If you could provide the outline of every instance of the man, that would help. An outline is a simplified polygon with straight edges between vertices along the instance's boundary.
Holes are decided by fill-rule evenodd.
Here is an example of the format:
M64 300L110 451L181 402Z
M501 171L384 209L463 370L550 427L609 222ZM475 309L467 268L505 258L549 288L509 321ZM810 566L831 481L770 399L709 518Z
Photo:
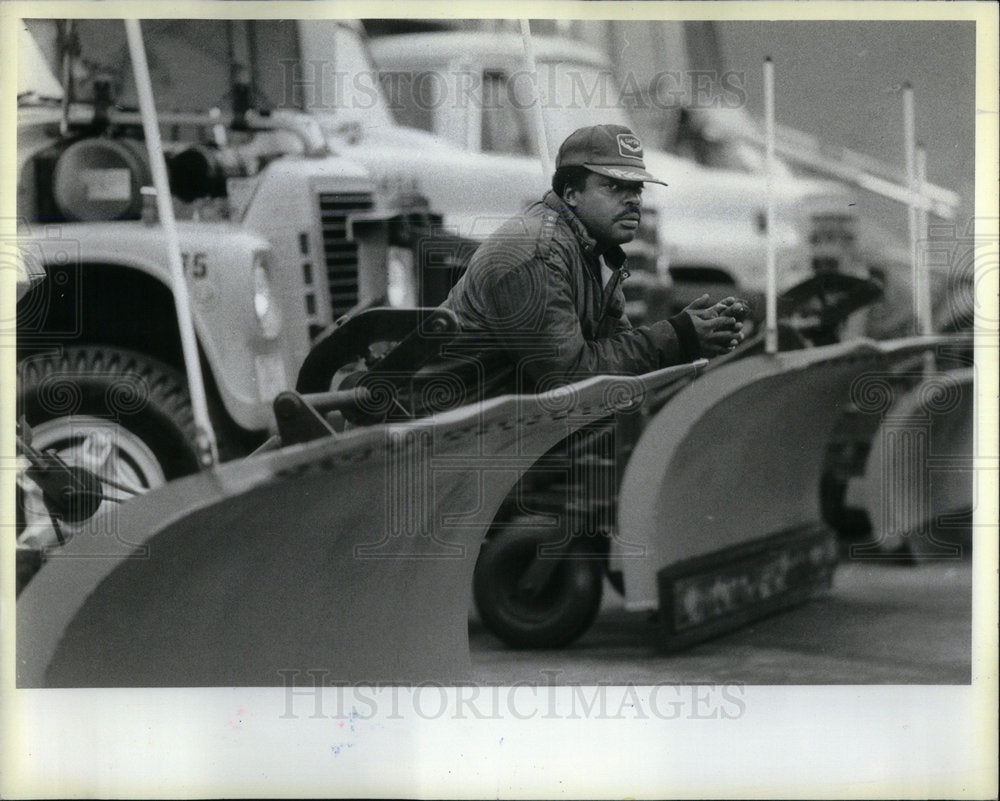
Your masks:
M465 273L442 304L456 313L462 327L461 345L465 366L454 365L468 387L478 385L478 396L535 392L597 374L637 374L727 352L742 340L741 324L731 311L734 301L731 297L714 305L704 295L672 319L633 328L624 313L624 296L620 282L628 275L621 245L633 239L640 225L640 201L644 182L663 183L645 170L641 142L627 127L600 125L577 130L560 145L551 191L522 215L505 223L476 250Z

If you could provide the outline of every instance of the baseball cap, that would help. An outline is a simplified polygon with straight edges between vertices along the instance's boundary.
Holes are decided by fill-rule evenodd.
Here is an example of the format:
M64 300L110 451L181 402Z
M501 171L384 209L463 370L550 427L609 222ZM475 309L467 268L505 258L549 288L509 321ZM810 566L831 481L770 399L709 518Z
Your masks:
M593 172L619 180L667 184L646 171L643 159L643 152L641 140L628 127L617 125L598 125L578 129L568 136L559 149L556 160L556 168L567 166L582 166Z

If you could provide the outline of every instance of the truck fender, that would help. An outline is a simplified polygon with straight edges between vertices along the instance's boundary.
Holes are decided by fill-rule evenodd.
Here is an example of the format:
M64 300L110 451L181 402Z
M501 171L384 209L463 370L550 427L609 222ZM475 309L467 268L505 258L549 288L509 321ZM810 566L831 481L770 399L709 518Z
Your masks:
M186 226L181 246L191 252L189 287L195 332L223 404L230 418L244 430L265 430L270 422L269 405L258 395L258 378L252 361L257 356L264 358L282 349L282 339L266 343L256 332L252 316L252 278L250 274L249 253L267 248L266 241L234 230L229 232L234 251L247 256L245 276L221 260L239 256L218 251L219 263L208 266L196 257L208 249L213 237L208 228L195 230L195 226ZM63 266L77 268L76 289L84 279L87 269L109 268L137 272L165 287L173 295L160 228L142 226L136 223L109 223L102 225L68 224L42 231L21 231L18 244L50 272ZM58 340L41 331L37 339L59 344ZM173 365L183 370L183 364L175 360ZM78 336L78 332L70 331L67 336ZM38 291L49 291L43 285ZM29 332L28 340L36 336Z

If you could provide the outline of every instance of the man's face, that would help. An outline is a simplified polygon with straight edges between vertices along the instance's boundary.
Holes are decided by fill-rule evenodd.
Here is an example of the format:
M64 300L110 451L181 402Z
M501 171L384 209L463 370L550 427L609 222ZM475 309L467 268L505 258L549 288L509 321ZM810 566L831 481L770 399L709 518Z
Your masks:
M591 235L600 245L607 246L629 242L634 238L639 228L642 182L622 181L590 172L582 189L568 187L564 193L564 201L572 209Z

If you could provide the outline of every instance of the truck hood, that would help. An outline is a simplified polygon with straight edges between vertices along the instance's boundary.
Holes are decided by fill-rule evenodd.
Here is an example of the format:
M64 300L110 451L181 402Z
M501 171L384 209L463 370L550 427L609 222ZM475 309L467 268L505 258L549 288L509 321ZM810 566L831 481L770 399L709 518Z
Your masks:
M547 184L539 163L525 157L470 153L425 132L396 126L392 128L368 128L346 137L335 129L331 144L336 151L366 167L381 190L415 192L426 197L432 209L443 216L445 224L453 232L472 239L482 239L509 217L541 197ZM324 123L324 131L332 130Z
M647 150L644 157L647 170L667 183L667 187L651 184L645 192L650 198L669 205L682 205L689 216L732 217L753 209L755 213L763 210L767 199L767 182L764 175L709 168L667 152ZM806 202L813 213L838 211L845 213L849 212L848 204L853 202L853 194L835 183L794 177L781 176L774 181L775 200L781 213L796 208Z
M332 119L323 126L337 135L333 145L346 156L356 158L372 171L378 181L422 194L449 220L466 219L493 230L485 218L512 214L540 197L548 185L548 176L543 176L539 162L529 157L472 153L459 148L437 136L411 128L335 128ZM765 210L767 182L762 175L707 168L664 151L646 151L646 168L669 183L667 187L651 184L646 190L648 201L673 216L724 219L756 217ZM805 203L811 213L844 211L851 200L850 193L830 182L782 177L774 186L779 214L801 213ZM470 209L478 209L480 215L470 215Z
M385 145L409 146L429 150L464 152L437 135L419 129L397 125L389 126L378 126L366 124L356 119L349 117L339 112L320 116L321 126L330 140L332 146L338 147L359 144L362 140Z

